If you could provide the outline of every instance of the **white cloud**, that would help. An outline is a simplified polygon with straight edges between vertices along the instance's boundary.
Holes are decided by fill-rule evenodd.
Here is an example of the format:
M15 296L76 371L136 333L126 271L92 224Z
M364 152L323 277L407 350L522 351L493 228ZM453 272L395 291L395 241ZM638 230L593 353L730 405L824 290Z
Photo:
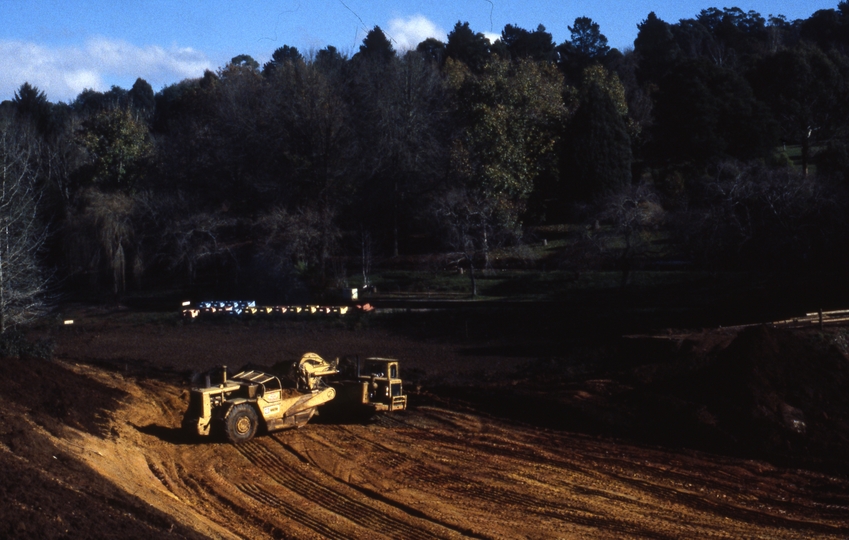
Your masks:
M447 38L447 32L439 28L432 21L421 15L415 15L406 19L400 18L396 18L389 21L389 28L387 34L394 41L393 45L395 49L401 51L413 49L421 42L430 36L444 42Z
M494 44L496 41L501 39L501 33L483 32L483 35L489 40L491 44Z
M100 89L106 86L97 72L84 69L65 73L63 79L68 89L73 92L74 97L80 93L87 88L94 89ZM38 83L32 83L38 86Z
M69 47L50 47L29 42L0 40L0 54L5 64L0 71L0 100L11 98L20 85L27 82L43 90L51 101L71 101L84 89L106 90L112 85L127 86L138 77L145 79L156 89L189 77L200 77L205 69L213 69L213 65L203 53L190 48L165 48L154 45L141 47L119 40L97 37L88 39L83 46Z

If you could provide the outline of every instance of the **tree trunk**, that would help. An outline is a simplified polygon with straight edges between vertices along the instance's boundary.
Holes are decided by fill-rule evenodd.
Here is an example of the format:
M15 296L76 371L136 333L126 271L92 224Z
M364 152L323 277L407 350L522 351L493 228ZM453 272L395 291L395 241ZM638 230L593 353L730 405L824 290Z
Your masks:
M125 289L125 260L123 247L121 243L119 243L113 261L113 290L115 302L117 305L121 294Z
M363 288L369 287L369 278L371 258L370 247L367 245L370 239L367 237L367 233L361 228L361 242L362 266Z
M394 184L393 207L393 256L398 258L399 254L399 242L398 235L399 237L398 224L398 184L397 179Z
M802 169L803 177L807 179L808 173L809 154L810 146L810 129L807 134L803 138L801 142L801 153Z
M5 262L5 254L0 253L0 334L5 333L6 329L5 309L6 299L6 287L5 287L3 271Z
M622 292L625 292L631 281L631 260L630 256L631 246L631 233L626 231L625 240L626 245L620 260L620 267L622 271L621 286Z
M467 260L469 263L469 273L471 285L471 292L472 298L476 298L477 294L476 283L475 269L474 264L472 258L467 255Z
M484 270L485 275L489 275L490 265L489 255L488 238L486 225L484 224L482 228L483 240Z

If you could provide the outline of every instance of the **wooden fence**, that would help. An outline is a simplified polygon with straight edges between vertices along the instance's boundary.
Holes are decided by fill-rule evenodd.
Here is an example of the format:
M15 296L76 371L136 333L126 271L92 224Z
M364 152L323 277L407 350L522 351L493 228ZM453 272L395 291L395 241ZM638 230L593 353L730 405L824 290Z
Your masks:
M816 312L806 313L804 317L800 317L772 322L771 324L776 326L795 327L800 327L816 325L820 326L842 324L849 322L849 310L824 311L820 310Z

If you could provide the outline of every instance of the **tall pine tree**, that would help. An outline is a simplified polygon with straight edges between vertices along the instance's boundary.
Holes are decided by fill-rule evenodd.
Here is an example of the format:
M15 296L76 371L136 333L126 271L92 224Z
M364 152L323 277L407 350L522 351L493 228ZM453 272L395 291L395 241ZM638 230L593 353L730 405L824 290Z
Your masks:
M630 183L632 154L625 116L621 110L622 104L617 105L613 95L601 80L585 77L578 109L567 128L563 158L562 174L566 199L586 200L614 191Z

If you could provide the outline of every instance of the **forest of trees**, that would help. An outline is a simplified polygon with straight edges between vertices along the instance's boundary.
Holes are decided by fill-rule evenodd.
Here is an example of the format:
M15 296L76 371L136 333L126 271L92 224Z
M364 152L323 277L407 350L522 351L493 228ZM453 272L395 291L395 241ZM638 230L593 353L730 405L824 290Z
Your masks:
M629 249L634 231L665 228L692 264L713 269L845 268L849 229L849 3L794 21L735 8L706 8L693 18L669 23L650 12L640 24L632 50L611 49L598 24L586 16L574 19L569 40L557 45L542 24L531 30L508 24L494 43L459 21L444 42L429 38L410 51L397 51L378 26L371 30L350 59L331 46L313 52L282 46L264 63L242 54L218 70L155 91L141 78L130 89L84 90L72 103L51 103L42 91L25 82L0 112L0 331L31 316L44 294L92 289L119 298L128 291L169 286L289 298L339 284L357 271L365 251L387 258L426 252L451 252L473 267L485 267L494 247L522 244L535 226L556 223L598 224L621 233Z

